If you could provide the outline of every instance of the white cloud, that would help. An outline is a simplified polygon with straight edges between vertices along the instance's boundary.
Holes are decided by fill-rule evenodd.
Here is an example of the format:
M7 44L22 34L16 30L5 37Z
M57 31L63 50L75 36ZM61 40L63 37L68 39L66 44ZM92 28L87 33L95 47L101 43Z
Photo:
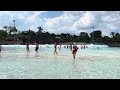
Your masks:
M95 20L94 16L89 12L86 13L86 14L73 24L73 28L74 27L79 30L81 29L85 29L89 28L93 23L94 25Z
M35 31L39 30L37 28L38 26L42 26L45 31L49 31L51 33L65 33L78 34L83 31L90 33L92 31L92 27L95 27L95 31L97 29L102 30L103 34L105 35L109 35L111 31L112 32L115 31L120 33L120 29L119 31L120 25L120 11L85 11L63 11L63 14L59 16L52 18L42 16L45 11L0 11L0 27L2 27L6 25L8 26L12 25L13 27L13 19L17 20L16 21L16 27L21 31L31 29Z
M25 30L32 29L36 31L37 29L38 31L37 27L40 26L42 21L39 17L42 13L45 13L45 11L0 11L0 27L2 27L6 25L9 26L13 26L13 20L16 20L16 26L19 30L24 31Z
M119 11L86 11L86 13L82 11L83 12L79 11L65 11L64 10L63 15L62 15L58 17L47 19L46 20L44 24L44 27L49 31L55 33L64 33L62 32L67 33L78 34L83 31L85 31L89 33L92 31L92 27L95 27L95 30L102 30L103 34L103 35L107 35L111 34L109 33L113 31L118 32L120 32L119 30L120 24L120 16Z

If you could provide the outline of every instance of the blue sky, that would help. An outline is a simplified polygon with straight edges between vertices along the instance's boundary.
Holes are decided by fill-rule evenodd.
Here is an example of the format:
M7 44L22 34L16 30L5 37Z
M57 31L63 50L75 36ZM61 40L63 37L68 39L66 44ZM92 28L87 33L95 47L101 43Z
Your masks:
M63 33L67 33L79 35L79 33L84 31L85 32L89 33L92 31L92 27L95 27L95 30L101 30L103 33L103 35L110 35L110 32L119 32L120 34L119 26L120 28L120 11L86 11L86 13L83 11L0 11L0 28L2 28L4 26L13 26L13 19L17 20L16 21L16 26L18 30L22 31L26 31L29 29L33 30L34 31L38 31L37 27L40 26L45 30L43 31L47 31L51 33L57 33L55 34Z
M47 11L47 12L42 14L43 17L48 18L52 18L57 17L62 15L64 13L61 11Z

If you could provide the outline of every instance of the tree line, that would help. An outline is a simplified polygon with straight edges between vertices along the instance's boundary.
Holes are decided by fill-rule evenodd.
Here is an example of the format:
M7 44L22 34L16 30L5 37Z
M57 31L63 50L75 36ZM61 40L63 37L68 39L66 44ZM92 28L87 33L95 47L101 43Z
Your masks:
M4 26L0 31L0 41L22 41L22 44L26 44L24 43L29 42L32 44L34 44L36 42L42 44L53 44L55 42L62 43L69 42L73 43L72 42L90 43L99 44L109 44L111 42L115 41L119 41L120 39L120 34L118 33L112 32L111 31L110 36L104 36L102 35L102 31L100 30L96 30L92 32L89 34L86 32L80 32L80 34L78 35L72 35L69 33L54 34L54 33L45 32L42 27L38 27L38 31L36 32L30 29L26 31L20 31L15 27Z

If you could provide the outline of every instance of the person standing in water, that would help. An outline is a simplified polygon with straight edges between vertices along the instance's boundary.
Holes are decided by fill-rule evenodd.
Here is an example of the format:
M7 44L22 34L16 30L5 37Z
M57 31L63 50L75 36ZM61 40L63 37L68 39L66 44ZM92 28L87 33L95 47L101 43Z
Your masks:
M63 47L66 48L66 46Z
M85 50L85 46L84 44L84 48Z
M2 50L2 46L0 44L0 54Z
M78 51L78 47L74 44L76 43L74 43L72 51L73 57L75 60L77 49Z
M28 53L29 51L29 42L26 43L26 49Z
M88 48L88 46L85 47Z
M67 44L67 48L68 50L68 46Z
M71 43L69 47L70 51L72 51L72 45Z
M35 51L38 53L39 45L37 42L36 45Z
M83 46L81 44L81 49L83 49Z
M60 43L59 51L61 51L61 45Z
M58 56L57 49L57 43L55 41L54 46L54 50L55 48L54 52L54 56L56 53Z

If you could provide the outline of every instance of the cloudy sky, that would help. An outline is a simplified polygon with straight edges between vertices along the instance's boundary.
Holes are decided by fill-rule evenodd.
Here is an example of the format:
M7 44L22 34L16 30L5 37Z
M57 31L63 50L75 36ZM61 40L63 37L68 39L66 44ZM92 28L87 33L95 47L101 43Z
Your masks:
M119 26L120 28L120 11L0 11L0 28L2 28L4 26L13 26L13 20L16 20L16 26L18 30L22 31L26 31L29 29L33 30L34 31L38 31L37 27L40 26L45 30L43 31L48 31L48 32L57 34L60 33L69 33L78 35L79 33L84 31L85 32L89 33L93 30L92 27L95 27L95 30L101 30L103 33L103 35L109 35L111 31L112 32L116 32L120 33Z

